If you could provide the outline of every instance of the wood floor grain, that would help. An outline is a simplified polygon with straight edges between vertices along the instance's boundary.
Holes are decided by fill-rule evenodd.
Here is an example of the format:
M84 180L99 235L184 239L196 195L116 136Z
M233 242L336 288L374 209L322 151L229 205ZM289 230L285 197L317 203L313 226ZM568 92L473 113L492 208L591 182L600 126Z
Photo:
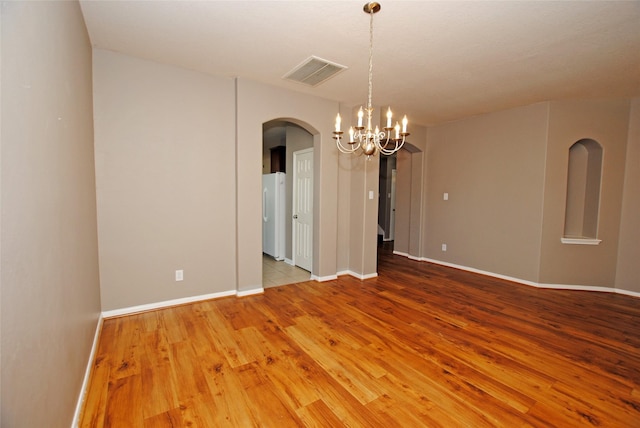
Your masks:
M381 251L378 278L362 281L346 276L326 283L308 282L267 289L263 295L225 298L105 320L83 414L81 427L298 427L574 427L640 427L640 299L616 294L538 289L423 262L416 262Z

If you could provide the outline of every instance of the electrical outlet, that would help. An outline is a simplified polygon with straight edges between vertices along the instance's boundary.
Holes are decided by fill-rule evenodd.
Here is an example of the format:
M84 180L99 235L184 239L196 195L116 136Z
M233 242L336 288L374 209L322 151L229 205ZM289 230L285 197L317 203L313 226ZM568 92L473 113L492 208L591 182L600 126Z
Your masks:
M184 273L183 270L176 270L175 273L175 281L183 281L184 277Z
M445 244L443 243L441 247L443 252L446 252L447 250L447 244Z

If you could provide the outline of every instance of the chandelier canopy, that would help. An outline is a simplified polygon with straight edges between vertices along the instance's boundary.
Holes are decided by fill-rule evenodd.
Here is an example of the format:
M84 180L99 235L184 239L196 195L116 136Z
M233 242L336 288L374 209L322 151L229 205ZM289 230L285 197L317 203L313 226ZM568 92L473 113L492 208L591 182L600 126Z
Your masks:
M342 153L356 153L360 151L369 158L379 153L386 155L391 155L397 152L404 144L406 136L410 135L407 131L408 120L406 114L402 120L402 129L398 122L392 127L392 114L390 106L386 114L386 125L381 132L378 126L372 129L372 116L373 110L372 101L373 55L373 15L381 10L379 2L367 2L362 9L370 16L369 37L369 61L368 84L368 98L366 108L360 107L357 117L357 126L349 128L349 142L342 141L344 133L341 129L341 118L339 113L336 118L334 136L337 147ZM363 123L365 112L367 119L366 128ZM394 137L390 137L394 130Z

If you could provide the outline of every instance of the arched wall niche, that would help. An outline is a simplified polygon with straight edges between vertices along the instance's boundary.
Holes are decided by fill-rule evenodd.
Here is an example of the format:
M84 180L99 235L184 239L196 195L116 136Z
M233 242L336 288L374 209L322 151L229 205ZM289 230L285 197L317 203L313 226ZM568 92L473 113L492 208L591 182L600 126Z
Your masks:
M603 158L603 148L596 140L586 138L578 141L571 145L569 149L568 164L567 187L564 230L563 237L566 243L571 243L571 240L597 240L599 208L600 204L601 182Z

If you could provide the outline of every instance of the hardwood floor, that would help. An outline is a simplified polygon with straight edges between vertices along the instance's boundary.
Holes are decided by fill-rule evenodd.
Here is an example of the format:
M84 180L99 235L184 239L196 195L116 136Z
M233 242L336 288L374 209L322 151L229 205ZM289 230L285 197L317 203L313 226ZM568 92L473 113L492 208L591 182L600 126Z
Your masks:
M640 299L616 294L540 289L395 256L384 250L379 257L379 278L363 281L347 276L326 283L308 282L267 289L263 295L213 300L119 318L105 320L84 411L82 427L218 427L361 426L372 427L566 427L571 426L640 427Z

